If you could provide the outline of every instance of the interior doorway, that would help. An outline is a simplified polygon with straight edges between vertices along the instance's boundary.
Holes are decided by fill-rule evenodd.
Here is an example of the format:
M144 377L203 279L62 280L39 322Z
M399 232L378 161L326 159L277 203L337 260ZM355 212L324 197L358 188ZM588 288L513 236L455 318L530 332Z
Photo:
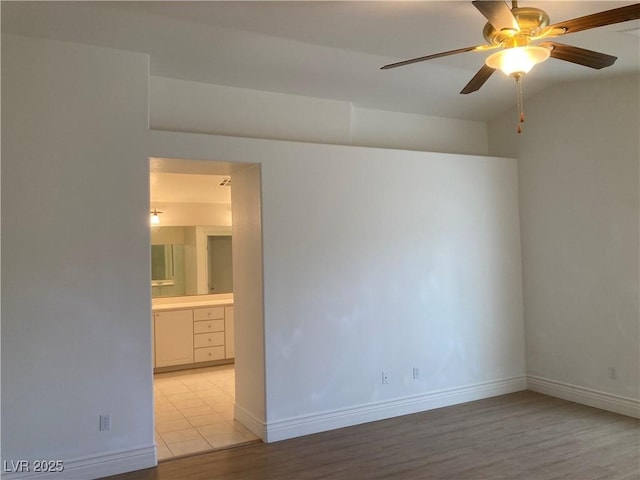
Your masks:
M232 242L231 235L208 235L207 240L208 274L208 288L210 294L224 294L233 292Z
M247 443L260 440L261 436L253 424L253 431L238 420L238 411L247 412L246 408L238 409L236 393L239 389L252 397L255 383L264 385L264 378L256 380L251 372L263 370L251 368L254 354L235 346L254 342L257 333L241 321L236 328L233 310L239 307L243 319L244 303L262 305L262 298L253 298L251 293L262 289L245 288L247 274L243 272L248 264L252 270L255 264L255 252L262 249L246 246L255 244L243 234L235 237L233 231L232 204L218 201L206 206L201 205L197 198L187 197L185 201L172 203L167 197L154 197L154 174L162 173L178 175L176 183L188 180L189 175L197 176L224 177L224 187L228 189L235 169L247 166L224 162L153 158L150 161L150 211L160 211L160 223L174 229L169 233L172 242L182 243L183 247L172 246L173 260L183 258L189 265L181 269L173 265L169 268L163 266L161 276L167 277L167 272L175 272L174 279L162 278L167 284L160 286L166 292L177 292L175 296L169 295L159 299L154 296L152 321L154 340L157 335L154 324L158 302L173 302L181 307L173 310L189 310L192 303L198 307L193 309L193 365L187 360L175 367L156 369L154 375L154 390L156 442L159 460ZM197 329L209 322L201 320L196 312L207 308L224 310L223 320L212 320L222 326L215 332L201 332ZM201 352L208 350L223 352L221 360L202 362ZM235 296L236 287L241 287L249 295L242 295L244 302L237 306ZM260 184L253 183L257 190L240 197L260 198ZM222 347L201 345L202 341L211 340L225 343ZM223 298L222 307L208 306L208 301ZM239 209L235 220L242 223L246 205ZM262 316L260 311L257 330L263 330ZM166 263L168 255L156 255ZM245 368L236 369L238 363L244 364ZM178 287L180 283L184 284L183 291ZM187 327L191 322L182 320ZM246 181L243 189L247 193Z

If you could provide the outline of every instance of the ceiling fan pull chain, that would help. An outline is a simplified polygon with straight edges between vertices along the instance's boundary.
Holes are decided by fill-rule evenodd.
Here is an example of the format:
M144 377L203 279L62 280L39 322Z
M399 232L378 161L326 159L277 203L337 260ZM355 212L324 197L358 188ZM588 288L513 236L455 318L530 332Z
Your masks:
M517 133L522 133L522 128L521 124L524 123L524 118L525 120L524 113L523 103L522 80L522 75L517 75L515 76L517 91L517 107L519 115L519 121L517 125Z

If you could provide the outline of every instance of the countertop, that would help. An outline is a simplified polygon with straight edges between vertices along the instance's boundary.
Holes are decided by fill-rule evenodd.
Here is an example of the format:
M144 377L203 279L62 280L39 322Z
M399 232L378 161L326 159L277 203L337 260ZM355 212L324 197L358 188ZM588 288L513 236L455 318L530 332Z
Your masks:
M217 295L203 295L180 297L156 298L152 300L152 311L158 311L191 308L214 306L232 306L234 301L232 294L221 294Z

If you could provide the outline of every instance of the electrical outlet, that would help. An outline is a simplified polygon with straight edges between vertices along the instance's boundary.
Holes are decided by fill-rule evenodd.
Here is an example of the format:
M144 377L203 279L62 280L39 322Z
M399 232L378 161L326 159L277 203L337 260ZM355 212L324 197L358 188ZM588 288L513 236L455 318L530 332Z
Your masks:
M412 373L414 381L420 379L420 372L418 367L413 367Z
M100 415L99 420L99 430L102 431L110 431L111 429L111 418L110 414L103 414L105 415Z
M382 384L389 384L389 374L387 371L383 370L382 373Z

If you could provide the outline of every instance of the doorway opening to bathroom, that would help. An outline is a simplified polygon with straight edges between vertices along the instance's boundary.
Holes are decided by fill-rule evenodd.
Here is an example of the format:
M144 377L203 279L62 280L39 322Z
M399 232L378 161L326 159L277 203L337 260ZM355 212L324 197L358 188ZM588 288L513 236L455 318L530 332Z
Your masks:
M223 162L152 158L150 162L150 216L157 215L159 219L151 220L151 268L155 438L159 460L208 451L259 441L259 437L236 419L236 388L249 381L236 368L236 343L242 343L242 335L252 335L241 326L237 329L235 318L236 301L234 288L239 282L242 290L243 272L234 279L234 272L245 263L246 242L234 240L233 229L232 177L237 165ZM240 224L247 206L241 193L238 201L242 204L236 219ZM256 198L254 191L248 195Z

